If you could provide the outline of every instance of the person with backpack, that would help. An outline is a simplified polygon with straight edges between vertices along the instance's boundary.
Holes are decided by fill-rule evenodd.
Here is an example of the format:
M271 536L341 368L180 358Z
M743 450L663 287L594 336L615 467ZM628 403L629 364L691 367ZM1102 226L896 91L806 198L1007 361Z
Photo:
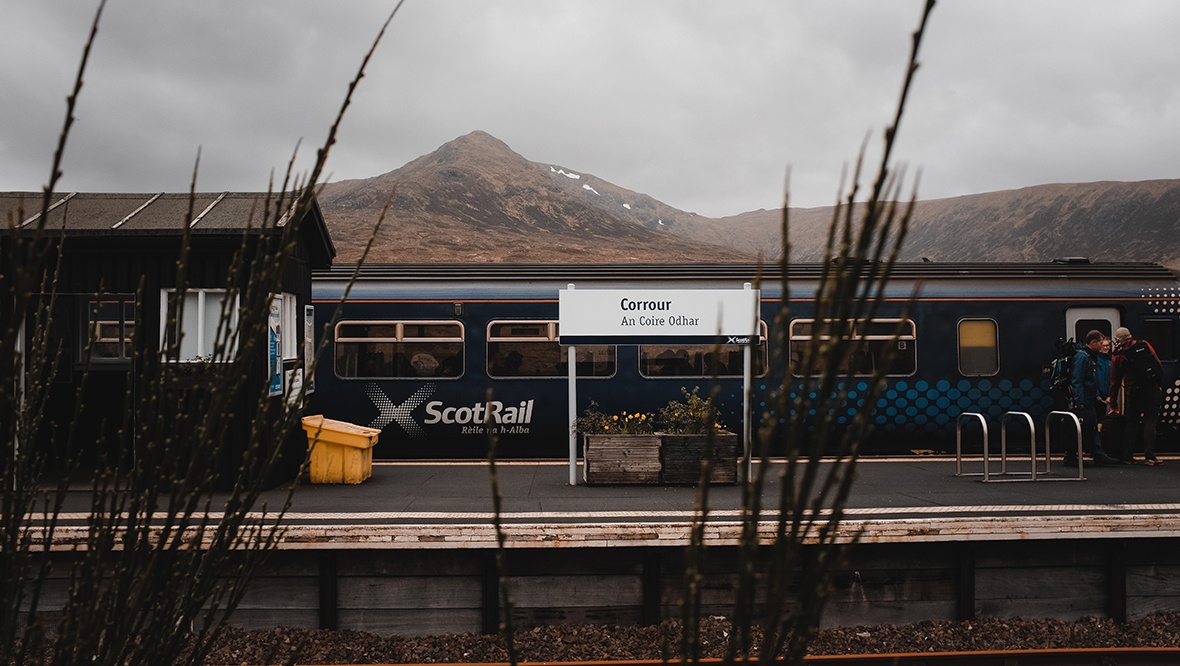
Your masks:
M1158 466L1164 464L1155 455L1156 430L1162 399L1161 377L1163 368L1154 349L1147 341L1134 339L1128 328L1120 327L1114 334L1115 345L1111 369L1110 405L1119 409L1126 419L1125 444L1123 451L1129 456L1135 449L1138 440L1142 440L1145 463L1150 466Z
M1083 451L1089 454L1096 465L1111 465L1119 463L1104 451L1098 433L1098 405L1101 400L1098 389L1098 356L1105 336L1099 330L1092 330L1086 335L1085 344L1078 344L1071 362L1070 381L1070 407L1081 423L1083 443ZM1076 451L1068 451L1063 461L1066 466L1073 466L1079 464Z
M1123 436L1125 429L1125 420L1122 415L1115 407L1110 398L1113 339L1103 335L1096 360L1097 364L1096 376L1098 396L1098 436L1103 450L1123 464L1132 464L1132 452L1127 449Z

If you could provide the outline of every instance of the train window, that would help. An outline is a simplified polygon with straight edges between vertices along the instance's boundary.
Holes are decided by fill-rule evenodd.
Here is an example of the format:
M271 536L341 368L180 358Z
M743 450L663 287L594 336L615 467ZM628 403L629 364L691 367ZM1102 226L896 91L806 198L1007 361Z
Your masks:
M1141 336L1152 345L1161 361L1172 361L1177 360L1176 329L1176 319L1144 319Z
M1104 319L1079 319L1075 324L1075 333L1074 337L1075 341L1081 342L1085 340L1089 332L1093 330L1097 330L1107 337L1111 337L1113 333L1111 321Z
M814 339L829 340L838 337L852 342L837 371L842 374L861 375L870 375L877 371L882 360L890 350L893 354L891 365L884 369L886 375L912 375L916 370L916 336L914 322L908 319L879 318L846 322L843 331L832 330L832 322L809 319L798 319L791 322L789 348L792 373L797 376L801 374L800 368L806 349Z
M445 378L456 378L462 375L464 362L464 329L460 322L411 321L346 321L336 324L334 362L336 375L342 378L373 379L409 379L426 377Z
M732 344L712 345L639 345L639 371L645 377L742 377L744 373L744 345ZM766 322L760 322L761 341L755 348L752 355L752 372L755 377L765 373L767 328Z
M492 321L488 327L487 373L490 377L501 378L568 377L568 347L558 345L558 323L554 321ZM576 372L578 377L609 377L614 375L616 370L616 356L615 347L610 345L578 345L576 349Z
M960 373L969 376L988 376L997 374L999 370L998 341L998 327L995 321L990 319L963 319L958 324L958 360Z

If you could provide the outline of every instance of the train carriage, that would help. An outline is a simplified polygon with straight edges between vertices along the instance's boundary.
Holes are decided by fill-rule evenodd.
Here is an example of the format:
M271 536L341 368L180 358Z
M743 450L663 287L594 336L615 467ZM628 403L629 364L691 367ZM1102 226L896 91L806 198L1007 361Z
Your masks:
M313 291L317 329L327 331L327 350L316 373L312 409L327 416L381 429L377 458L483 458L493 429L500 457L559 458L568 455L567 348L559 345L558 292L573 283L577 289L737 289L754 281L760 286L762 339L776 340L775 320L786 297L789 346L804 345L811 334L814 296L821 266L793 265L784 276L777 268L752 265L365 265L350 287L353 267L342 266L314 274ZM1009 411L1030 412L1039 428L1055 405L1049 379L1042 373L1059 337L1081 339L1093 328L1109 335L1121 325L1153 343L1163 363L1165 396L1160 425L1171 433L1180 422L1180 285L1172 272L1152 263L1100 263L1072 259L1046 263L918 263L897 265L886 289L887 299L872 321L857 322L847 334L860 341L846 368L852 398L868 386L856 378L874 371L884 345L895 345L884 394L873 406L874 432L865 449L873 454L953 450L957 415L975 411L996 424ZM742 346L685 344L578 345L575 352L579 414L593 401L606 413L654 411L687 390L719 384L721 420L734 432L742 432ZM769 354L765 342L755 349L752 400L756 416L764 410Z

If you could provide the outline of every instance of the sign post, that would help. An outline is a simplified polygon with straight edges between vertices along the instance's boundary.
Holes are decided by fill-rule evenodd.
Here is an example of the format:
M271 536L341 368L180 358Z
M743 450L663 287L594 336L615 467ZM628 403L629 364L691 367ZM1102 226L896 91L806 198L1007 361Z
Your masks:
M750 418L749 397L752 378L750 346L757 341L759 333L758 314L760 292L747 282L744 289L669 290L665 289L576 289L572 283L559 292L559 343L568 347L570 454L570 485L576 485L576 344L650 344L668 342L691 344L742 344L746 346L743 396L747 463L750 456Z
M569 485L576 485L577 450L577 439L578 435L576 425L577 414L576 387L576 346L571 344L567 350L568 385L569 459ZM566 288L571 291L575 289L575 285L571 283Z

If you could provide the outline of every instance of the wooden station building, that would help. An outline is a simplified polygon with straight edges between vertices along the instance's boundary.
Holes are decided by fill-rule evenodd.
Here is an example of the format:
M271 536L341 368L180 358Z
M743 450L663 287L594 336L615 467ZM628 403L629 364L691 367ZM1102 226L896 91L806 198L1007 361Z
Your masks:
M287 243L285 260L275 263L267 283L274 285L269 304L270 340L249 345L257 358L248 359L246 394L269 387L273 401L303 377L305 363L309 362L311 270L329 267L336 253L318 205L313 198L298 221L291 219L296 200L294 194L254 193L68 193L52 195L47 214L42 220L42 193L0 192L0 295L0 319L17 327L17 355L30 361L35 329L48 323L50 356L55 362L49 377L44 428L36 446L51 446L66 436L71 423L77 422L76 451L90 460L127 458L128 452L102 449L127 446L112 434L134 424L135 414L128 412L146 359L159 359L171 344L168 361L175 368L192 368L225 351L226 341L245 336L245 330L217 336L222 312L245 319L245 303L237 300L257 274L250 270L277 253L281 242ZM252 427L243 408L232 424L224 470L237 469L232 456ZM299 462L306 447L301 431L284 434L284 448ZM18 275L41 275L56 274L55 285L40 280L17 287ZM17 291L33 295L21 312L13 312ZM40 250L29 251L30 243L39 238ZM182 303L183 317L176 317L176 304ZM239 338L228 344L246 346ZM79 401L85 408L75 414Z

